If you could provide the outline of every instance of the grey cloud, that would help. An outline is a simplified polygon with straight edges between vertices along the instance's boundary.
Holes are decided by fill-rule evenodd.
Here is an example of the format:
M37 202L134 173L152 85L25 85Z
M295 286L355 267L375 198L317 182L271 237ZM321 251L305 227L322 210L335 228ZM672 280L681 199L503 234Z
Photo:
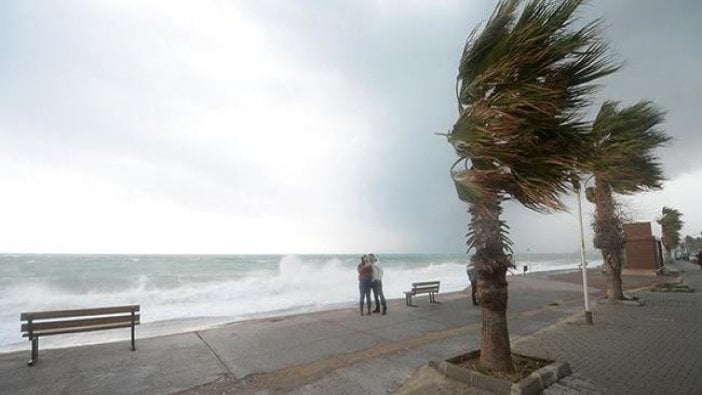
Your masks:
M255 211L288 217L295 208L280 205L277 200L257 197L288 195L288 201L305 198L305 188L285 189L256 174L256 167L230 157L223 147L197 146L147 133L152 119L171 118L166 128L178 128L180 116L192 109L216 107L223 101L246 100L235 92L222 90L218 82L205 76L181 78L191 65L172 54L183 54L203 43L171 26L149 26L147 21L125 15L97 18L92 5L78 2L39 8L22 3L4 3L1 14L0 55L0 82L7 89L0 96L0 134L6 142L3 152L23 160L84 168L95 156L103 155L106 162L122 158L147 163L148 174L136 175L108 163L101 174L144 191L170 197L179 204L216 211ZM420 8L398 2L395 9L379 9L376 1L262 1L232 2L263 29L273 48L311 73L337 73L364 93L365 104L381 117L369 126L375 141L367 156L341 159L328 165L349 179L343 190L335 191L328 198L355 197L356 202L340 209L369 223L369 232L378 223L404 236L406 252L465 251L463 239L469 215L457 198L447 171L455 156L445 139L433 133L447 130L456 119L454 88L457 63L468 32L490 14L495 1L428 2ZM582 12L585 20L603 15L609 27L606 34L627 67L608 79L594 105L607 98L629 102L650 98L669 111L665 128L676 139L672 146L659 151L669 177L675 177L687 169L700 167L696 159L702 143L695 114L700 105L702 57L697 41L702 35L702 3L694 1L667 3L654 0L594 1ZM506 209L517 251L575 251L576 223L572 214L540 215L511 204ZM276 91L282 102L303 94L293 82L279 79L262 86L241 86L242 91L261 89ZM346 112L360 111L347 92L339 91L340 104ZM316 213L304 211L294 214L301 220ZM325 180L307 180L308 185L325 186Z
M693 0L669 2L651 0L639 1L614 1L598 0L587 8L587 16L602 15L609 26L605 34L612 44L612 48L625 62L624 68L606 80L606 84L598 96L630 103L644 99L653 100L667 111L666 123L663 127L674 139L671 146L660 151L668 177L674 177L688 170L701 167L696 158L702 147L702 136L695 115L699 108L702 100L699 93L702 88L702 78L699 73L702 68L702 55L698 41L702 34L702 3Z
M380 220L396 224L398 230L425 249L446 250L461 250L467 215L463 206L456 198L447 171L453 156L445 141L431 133L448 129L456 116L453 92L458 57L467 34L475 25L489 16L493 2L463 2L448 8L438 8L432 13L406 13L387 24L369 2L317 2L313 7L300 7L298 2L258 2L248 4L250 12L271 26L271 38L282 41L294 56L308 59L310 68L338 68L369 90L388 119L388 130L377 130L380 140L386 135L393 142L376 158L377 168L369 178L365 192L374 195L368 206ZM668 175L674 177L687 169L699 167L695 154L702 146L693 115L701 100L696 96L701 80L697 72L702 68L702 51L695 51L697 38L702 36L699 3L691 1L674 5L657 1L599 1L587 5L582 14L584 21L602 16L608 26L605 36L611 40L614 54L627 62L625 68L607 80L593 102L592 115L601 101L609 97L627 103L650 98L669 111L665 129L676 139L674 145L659 151ZM571 213L543 216L509 204L505 214L513 223L513 235L517 249L572 251L576 249L577 222ZM535 227L559 235L552 240L543 240L542 233L530 231Z

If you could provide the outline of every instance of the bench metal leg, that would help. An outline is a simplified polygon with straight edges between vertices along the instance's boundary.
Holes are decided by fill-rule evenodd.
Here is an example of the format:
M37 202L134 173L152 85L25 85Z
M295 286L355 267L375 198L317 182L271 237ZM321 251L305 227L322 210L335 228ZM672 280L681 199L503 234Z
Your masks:
M29 365L27 366L34 366L34 365L38 360L38 337L35 337L31 339L32 345L30 359L27 364Z
M430 293L430 303L433 304L442 304L436 300L435 293Z
M135 351L136 350L135 345L135 314L134 310L132 310L131 315L132 322L131 325L131 351Z
M412 294L407 294L405 295L406 299L406 305L410 307L416 307L416 306L412 304Z

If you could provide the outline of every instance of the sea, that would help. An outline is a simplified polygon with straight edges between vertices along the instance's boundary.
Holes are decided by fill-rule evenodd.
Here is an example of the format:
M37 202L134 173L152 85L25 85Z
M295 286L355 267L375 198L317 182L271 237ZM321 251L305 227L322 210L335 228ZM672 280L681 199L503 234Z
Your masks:
M20 333L20 313L25 312L136 304L141 305L141 324L137 330L137 338L199 330L238 321L355 306L358 302L358 287L356 267L360 260L359 254L317 255L106 255L0 254L0 353L26 349L28 342ZM401 298L412 282L440 280L442 292L461 291L469 285L465 270L469 255L421 254L376 254L384 270L383 287L387 299ZM514 255L520 274L524 264L532 272L559 270L578 270L579 254L533 254ZM115 330L47 337L41 339L43 349L128 339L129 330ZM590 264L599 264L597 255L589 255Z

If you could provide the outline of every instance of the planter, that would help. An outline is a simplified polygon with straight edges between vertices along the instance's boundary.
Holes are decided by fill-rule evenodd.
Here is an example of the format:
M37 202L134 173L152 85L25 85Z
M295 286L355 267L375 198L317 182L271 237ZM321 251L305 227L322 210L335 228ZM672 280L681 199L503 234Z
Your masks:
M644 306L646 302L644 299L634 298L627 299L621 300L617 300L602 298L604 299L598 299L597 302L598 304L609 305L633 306L637 307Z
M695 292L695 288L690 288L688 284L682 280L674 282L667 282L656 284L657 285L650 290L656 292L676 292L691 293Z
M511 381L507 379L495 377L464 366L465 362L479 359L480 349L451 358L445 361L432 361L429 365L447 377L497 394L509 394L513 395L522 394L528 395L539 394L546 388L571 373L570 364L563 362L556 362L513 353L515 357L540 361L547 364L530 373L525 377L516 382Z

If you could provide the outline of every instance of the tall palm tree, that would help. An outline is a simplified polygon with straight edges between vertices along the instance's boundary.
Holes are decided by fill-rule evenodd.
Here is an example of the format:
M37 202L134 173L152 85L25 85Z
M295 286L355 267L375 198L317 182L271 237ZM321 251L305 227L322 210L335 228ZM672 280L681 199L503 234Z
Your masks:
M594 177L595 186L588 189L589 199L595 204L594 233L594 246L601 250L607 277L606 286L608 299L619 300L624 299L621 276L624 257L624 238L621 219L617 212L617 204L613 194L631 194L643 191L660 189L664 178L661 168L653 151L671 139L657 127L664 119L664 113L649 101L641 101L629 107L618 109L618 102L606 101L602 105L595 120L589 137L591 149L584 158L582 169Z
M458 120L447 135L459 158L450 169L460 199L468 203L471 218L467 238L468 248L475 251L471 259L477 271L477 288L482 314L482 327L480 365L489 370L504 372L513 371L506 312L508 298L506 272L511 263L507 256L511 243L508 238L508 226L500 217L503 201L512 199L531 209L544 212L564 208L559 197L569 189L569 176L576 168L587 126L579 113L595 88L594 81L615 71L617 67L607 55L607 45L600 40L601 24L599 19L573 30L574 14L583 0L544 1L529 0L518 13L519 0L501 0L482 30L476 28L469 37L462 53L457 80Z
M677 247L680 243L680 231L682 228L683 222L681 219L682 215L678 210L667 207L663 207L662 212L662 217L656 221L661 225L662 239L662 243L666 251L666 263L672 262L672 256L671 251Z

